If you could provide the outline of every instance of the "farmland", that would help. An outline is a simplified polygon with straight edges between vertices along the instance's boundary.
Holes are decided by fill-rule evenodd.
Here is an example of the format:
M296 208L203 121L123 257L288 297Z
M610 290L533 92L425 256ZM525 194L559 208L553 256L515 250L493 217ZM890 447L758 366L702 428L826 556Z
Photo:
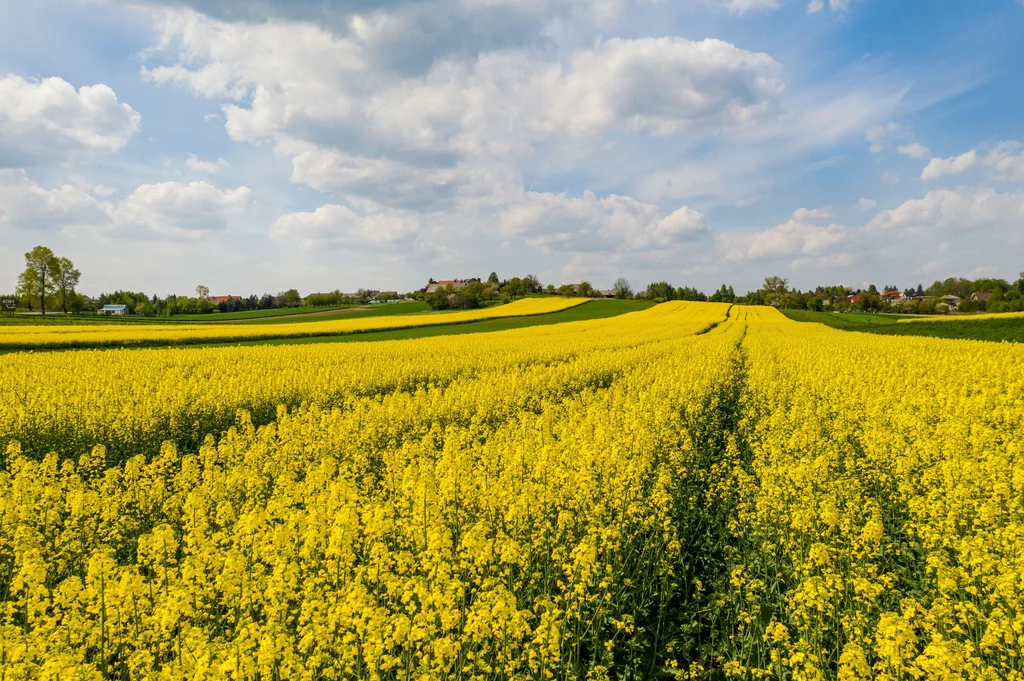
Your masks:
M782 313L794 321L819 323L837 329L885 335L930 337L939 338L968 340L1024 342L1024 316L1016 314L928 317L905 318L893 315L848 313L844 314L825 313L793 310L786 310Z
M850 332L791 320L772 308L672 302L615 316L448 336L302 345L69 350L61 353L13 352L0 356L0 599L0 661L7 678L187 678L520 679L530 678L1023 679L1024 593L1018 558L1024 531L1024 346ZM946 326L881 322L877 328ZM511 324L512 317L464 324ZM550 314L584 314L581 306Z
M510 304L482 309L447 313L331 318L320 321L294 320L277 325L243 323L208 325L157 324L147 325L62 325L46 329L35 326L0 326L0 350L47 349L180 345L203 343L244 341L274 338L296 338L341 335L375 330L408 328L444 324L455 324L504 317L524 316L557 312L583 303L586 299L535 298L516 301Z

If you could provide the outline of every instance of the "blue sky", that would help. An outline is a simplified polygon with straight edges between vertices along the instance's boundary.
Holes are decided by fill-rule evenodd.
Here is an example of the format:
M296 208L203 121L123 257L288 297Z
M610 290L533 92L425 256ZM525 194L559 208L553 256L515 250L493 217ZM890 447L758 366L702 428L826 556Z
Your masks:
M362 0L341 3L304 0L0 1L0 290L13 289L24 251L40 242L77 262L85 293L124 288L162 294L188 292L203 283L219 294L418 287L428 278L536 273L546 284L588 280L603 288L622 275L639 288L656 279L710 290L725 282L743 291L776 273L802 288L831 283L915 285L950 276L1015 278L1024 265L1024 89L1024 3L1014 0L904 2L861 0Z

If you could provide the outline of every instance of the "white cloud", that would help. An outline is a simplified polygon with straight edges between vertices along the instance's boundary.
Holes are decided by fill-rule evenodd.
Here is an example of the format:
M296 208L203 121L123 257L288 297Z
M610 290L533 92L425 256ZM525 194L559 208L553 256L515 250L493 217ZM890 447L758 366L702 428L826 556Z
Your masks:
M284 133L319 143L359 128L377 144L416 148L507 153L508 145L555 135L590 135L605 129L648 130L654 134L721 129L750 124L770 112L782 88L778 64L766 54L748 52L720 40L691 41L677 37L604 40L561 59L533 50L486 51L471 59L437 57L423 74L411 76L382 69L373 59L373 31L356 27L355 36L337 36L310 24L275 22L259 24L220 23L191 12L165 12L161 23L162 45L168 50L177 45L179 63L143 70L144 77L157 82L182 84L201 96L237 101L224 107L227 131L238 141Z
M73 186L65 185L52 189L44 189L32 181L22 169L0 169L0 229L28 229L42 231L55 231L74 226L104 224L109 221L109 209L89 194Z
M219 174L225 168L230 165L224 158L219 158L215 161L204 161L198 158L195 154L189 153L186 162L186 166L193 171L211 174Z
M984 156L974 149L954 157L944 158L933 158L923 170L921 176L921 180L933 180L946 176L960 174L976 167L984 167L992 170L998 179L1020 180L1024 178L1024 146L1020 142L1011 140L997 144Z
M810 0L807 7L807 13L812 14L817 13L823 10L825 6L823 0Z
M811 222L831 218L833 215L833 210L829 207L823 207L814 209L798 208L792 215L792 220L799 222Z
M119 102L113 90L105 84L84 86L76 90L73 85L59 78L28 80L16 75L0 76L0 167L24 167L52 161L64 161L83 154L107 153L119 151L140 128L140 116L127 104Z
M245 214L253 204L249 188L242 187L232 190L220 190L204 182L185 184L174 182L141 185L123 201L113 202L102 201L78 188L67 185L52 189L45 189L30 179L23 170L0 170L0 228L57 231L70 228L87 228L100 230L102 236L127 239L174 240L200 238L204 232L223 230L235 217Z
M408 250L418 244L417 236L422 228L421 218L417 213L373 206L362 214L358 214L345 205L326 204L311 212L300 212L283 215L276 220L271 231L271 238L280 241L298 241L304 248L331 247L360 251L369 250Z
M921 180L933 180L947 175L958 174L966 171L974 167L978 161L977 153L974 149L957 156L946 159L938 158L933 158L923 170L921 174Z
M118 237L157 239L164 238L199 238L204 232L224 230L233 217L242 215L249 211L253 203L251 190L245 186L230 190L221 190L206 182L199 181L186 184L171 182L141 185L128 197L116 206L115 215Z
M930 151L928 147L922 144L916 142L910 144L900 145L896 148L899 154L912 158L923 158L929 155Z
M814 223L830 216L830 211L826 209L801 209L794 212L793 217L787 222L768 229L747 234L737 233L721 235L716 240L721 257L728 261L741 262L793 258L800 258L805 264L840 251L849 238L850 229L833 223L823 227Z
M728 0L728 7L731 13L743 15L748 12L753 11L776 10L782 6L780 0Z
M587 190L580 196L552 193L526 192L521 201L504 209L500 217L500 227L502 235L523 237L529 245L553 251L581 252L611 250L625 251L664 248L705 236L708 231L705 217L697 211L683 206L663 217L656 206L638 201L630 196L609 195L602 198Z
M858 207L863 210L869 210L875 208L877 204L877 200L865 198L860 198L858 201Z
M936 190L929 191L923 198L910 200L893 209L881 211L864 227L869 231L908 231L933 237L940 232L964 232L987 228L996 228L1008 234L1019 231L1019 224L1024 218L1024 192L1001 193L992 188L980 187Z

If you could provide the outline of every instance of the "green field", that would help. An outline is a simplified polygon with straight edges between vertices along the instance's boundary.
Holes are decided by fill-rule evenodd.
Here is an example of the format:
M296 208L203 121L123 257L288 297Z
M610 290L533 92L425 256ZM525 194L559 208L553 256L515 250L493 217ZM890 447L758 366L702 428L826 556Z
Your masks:
M321 313L352 308L356 305L347 305L335 307L311 307L307 306L292 308L283 308L222 313L217 312L205 314L177 315L172 317L160 317L158 318L169 322L212 322L216 323L225 322L270 319L281 316L300 315L312 313Z
M0 314L0 325L7 326L66 325L103 324L128 324L168 322L171 318L151 317L134 317L102 316L94 313L72 314L64 314L60 312L47 312L47 315L29 314Z
M211 347L215 345L265 345L383 341L489 332L585 320L606 318L649 308L656 303L644 300L624 300L603 299L592 301L558 312L539 315L503 318L457 324L357 333L342 335L251 341L222 344L208 344L201 347Z
M896 323L901 317L892 315L855 313L823 313L798 310L782 310L783 314L795 321L820 323L840 330L865 332L884 335L919 336L952 339L963 339L999 342L1024 342L1024 318L988 319L973 320L968 317L957 319L945 319L937 323L903 324Z
M245 311L244 312L145 317L129 316L104 316L93 313L72 315L49 311L46 315L0 315L0 325L147 324L176 324L245 322L250 323L294 323L300 321L326 320L408 314L430 312L430 307L424 302L404 302L363 306L346 306L334 308L303 307Z

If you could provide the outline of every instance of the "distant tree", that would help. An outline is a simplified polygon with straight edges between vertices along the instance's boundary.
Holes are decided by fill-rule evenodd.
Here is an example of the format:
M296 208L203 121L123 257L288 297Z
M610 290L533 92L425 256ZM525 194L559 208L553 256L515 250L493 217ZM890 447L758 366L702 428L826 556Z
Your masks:
M523 293L539 293L544 289L538 277L532 274L527 274L522 280L522 287Z
M877 288L876 288L875 284L870 284L868 289L868 293L873 294L877 294L878 292Z
M75 295L75 291L80 279L80 271L74 268L73 263L66 257L55 258L53 265L54 265L53 276L55 290L58 296L58 304L66 315L70 306L71 300Z
M710 296L708 300L711 302L722 302L731 303L735 302L736 296L731 286L726 286L724 283L717 291Z
M496 272L491 272L487 279L487 284L492 285L499 285L500 281Z
M450 285L447 285L433 293L425 295L425 300L430 307L435 310L456 309L472 309L478 307L480 303L478 298L468 291L469 286L457 289Z
M704 302L708 300L708 296L694 287L678 287L669 298L684 301L689 301Z
M54 277L55 271L59 266L57 259L51 249L43 246L36 246L29 252L25 253L26 267L18 280L18 294L29 301L38 301L41 313L45 316L47 300L54 290Z
M523 294L524 292L523 280L518 277L514 277L511 279L506 281L501 287L500 292L505 295L511 298L515 298Z
M613 289L616 298L623 299L631 298L633 294L631 286L627 279L620 277L614 282Z
M571 284L563 284L558 287L557 291L558 295L570 297L573 297L577 295L577 290L575 286Z
M549 295L553 295L556 294L556 289L553 284L548 284L545 289L545 293Z
M207 286L203 285L198 285L195 289L197 297L205 299L210 297L210 290Z
M778 276L770 276L765 279L761 291L761 295L766 304L776 307L781 307L788 292L788 280Z
M294 288L286 291L282 294L283 300L283 307L299 307L301 304L301 297L298 291Z
M587 281L582 281L577 288L577 295L581 297L585 297L589 298L600 297L599 292Z
M856 306L861 310L865 312L874 312L882 310L882 302L880 297L877 293L877 289L874 293L869 290L860 294L860 298Z
M71 312L76 314L82 312L86 306L85 298L80 294L73 292L66 299L66 306Z
M1019 295L1024 295L1024 272L1019 273L1019 278L1016 284L1016 290Z
M663 281L661 282L653 282L649 284L645 292L644 297L650 300L655 300L659 299L666 300L671 300L677 297L675 288L667 282Z

